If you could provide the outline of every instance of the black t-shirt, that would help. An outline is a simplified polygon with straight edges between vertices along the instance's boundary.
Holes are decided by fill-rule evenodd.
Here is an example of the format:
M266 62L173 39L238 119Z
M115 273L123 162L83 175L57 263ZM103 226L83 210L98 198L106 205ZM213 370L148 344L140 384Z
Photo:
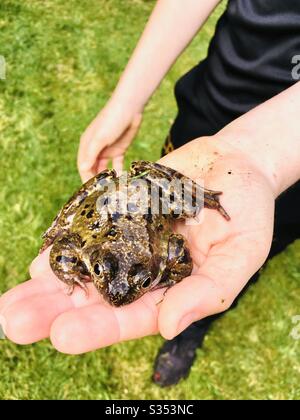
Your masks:
M300 75L300 68L297 72L297 62L300 62L300 0L229 0L227 8L217 24L215 34L210 44L207 58L180 79L176 85L175 92L179 110L179 116L172 129L172 137L176 146L201 135L209 135L213 134L234 119L252 108L277 94L297 81L294 77Z

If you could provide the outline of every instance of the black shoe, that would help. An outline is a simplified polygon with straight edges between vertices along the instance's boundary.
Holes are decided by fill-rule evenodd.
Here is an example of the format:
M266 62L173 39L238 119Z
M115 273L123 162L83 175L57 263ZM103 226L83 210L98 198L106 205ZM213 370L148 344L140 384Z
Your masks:
M160 386L170 386L178 383L180 379L187 377L189 373L196 356L196 349L201 346L210 325L218 315L212 317L208 317L200 321L195 322L184 331L173 339L165 342L161 348L156 358L154 366L153 381Z

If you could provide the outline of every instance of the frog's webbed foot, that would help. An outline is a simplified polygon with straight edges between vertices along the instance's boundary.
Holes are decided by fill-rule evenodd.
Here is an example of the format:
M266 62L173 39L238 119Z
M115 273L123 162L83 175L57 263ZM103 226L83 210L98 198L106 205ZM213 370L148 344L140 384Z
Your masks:
M80 238L76 235L67 235L60 238L55 239L53 246L50 253L50 265L52 270L59 280L67 284L68 288L68 294L72 294L76 285L82 288L88 297L87 282L91 280L86 266L82 260L80 255L81 243Z
M91 279L88 277L83 276L83 277L82 281L80 278L74 278L73 282L72 283L68 285L67 293L69 296L73 294L76 285L78 285L85 293L87 299L89 296L89 290L88 288L85 280L89 281Z
M173 169L169 168L157 163L144 161L132 162L131 169L131 174L135 177L140 177L147 180L155 187L159 189L162 193L162 210L164 214L167 214L174 218L188 218L195 217L200 211L204 207L217 210L226 220L230 220L230 217L220 203L219 196L223 192L209 190L204 188L189 178Z
M159 289L160 288L167 287L165 294L169 288L191 274L193 266L192 257L191 259L190 253L185 240L183 236L179 234L171 234L169 238L168 247L168 255L165 267L161 275L160 281L157 285L153 290Z
M84 202L86 198L92 194L97 191L104 191L105 187L109 182L111 180L116 178L116 172L113 170L105 170L100 173L86 182L71 198L60 211L56 217L52 224L43 235L42 237L44 241L40 250L42 252L49 246L53 243L54 239L60 235L67 230L71 223L74 215L79 206Z

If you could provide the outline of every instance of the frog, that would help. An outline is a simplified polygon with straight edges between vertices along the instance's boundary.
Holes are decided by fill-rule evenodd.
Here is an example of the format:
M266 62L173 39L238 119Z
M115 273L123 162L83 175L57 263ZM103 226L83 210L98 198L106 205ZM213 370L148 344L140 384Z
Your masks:
M147 292L162 288L169 288L190 275L193 269L193 262L187 242L184 236L174 231L174 221L196 217L203 207L216 210L228 221L230 217L220 203L219 197L223 192L205 189L197 183L179 172L160 163L147 161L136 161L131 164L129 172L118 176L114 169L106 169L87 181L70 199L62 208L49 228L43 235L43 243L40 252L51 246L49 259L51 269L58 278L68 286L68 293L72 294L76 285L88 292L87 282L92 282L105 301L116 307L132 303ZM137 205L136 195L136 182L142 180L146 189L144 206ZM174 189L174 180L187 185L189 204L178 206L182 200L182 190ZM125 208L120 208L121 196L116 193L124 179L127 190L127 202ZM151 193L153 186L159 194L158 205L155 212L151 207ZM116 201L118 205L110 209L108 204ZM115 189L108 188L113 184Z

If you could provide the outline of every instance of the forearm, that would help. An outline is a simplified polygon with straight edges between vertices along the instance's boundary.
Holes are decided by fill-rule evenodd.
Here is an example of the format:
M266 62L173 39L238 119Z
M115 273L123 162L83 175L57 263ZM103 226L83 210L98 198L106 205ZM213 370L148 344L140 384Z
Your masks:
M275 194L277 196L300 179L300 120L299 116L300 102L300 81L290 88L240 117L228 125L215 136L216 141L224 144L233 150L246 156L263 173L270 183Z
M121 77L113 96L114 99L123 103L129 103L137 109L142 109L176 59L179 55L189 43L220 0L207 0L203 1L195 0L158 0L143 33L133 54L126 68Z

